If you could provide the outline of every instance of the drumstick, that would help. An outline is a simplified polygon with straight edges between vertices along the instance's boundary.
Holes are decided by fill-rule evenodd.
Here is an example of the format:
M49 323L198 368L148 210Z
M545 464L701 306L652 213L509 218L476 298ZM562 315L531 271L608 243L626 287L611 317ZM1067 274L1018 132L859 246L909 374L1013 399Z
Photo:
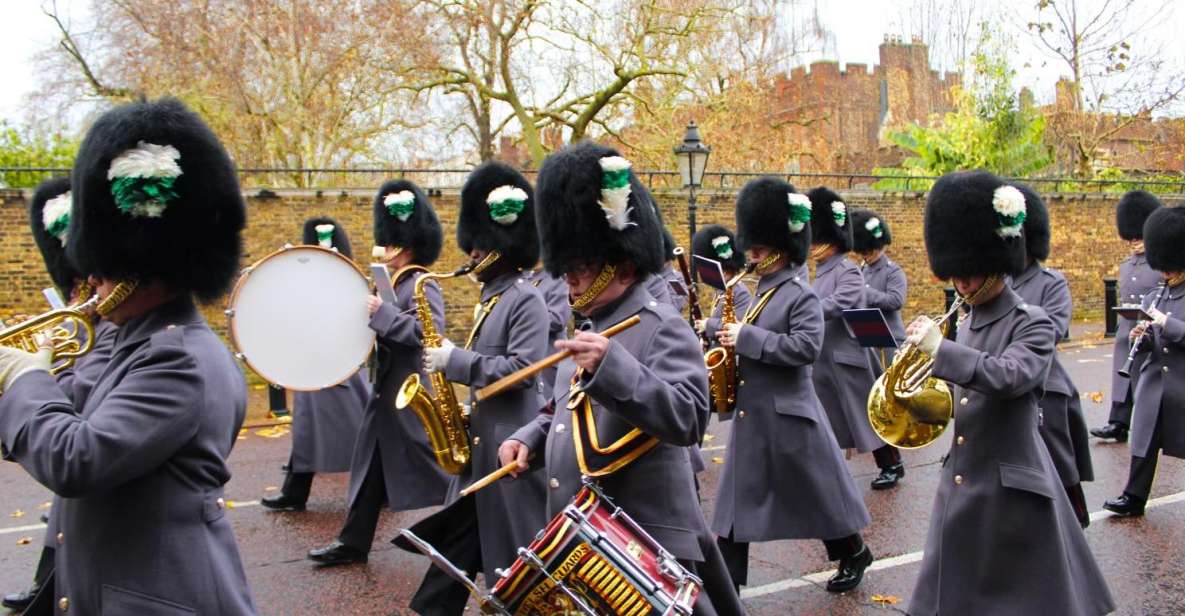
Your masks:
M462 497L470 495L508 475L517 469L519 461L515 460L508 463L495 471L476 481L459 492L459 496ZM527 460L535 458L532 453Z
M540 361L520 369L478 390L475 395L476 400L480 402L496 395L513 385L537 374L557 364L570 356L573 352L565 350L553 354ZM641 319L639 315L635 315L599 333L605 338L610 338L623 331L640 323Z

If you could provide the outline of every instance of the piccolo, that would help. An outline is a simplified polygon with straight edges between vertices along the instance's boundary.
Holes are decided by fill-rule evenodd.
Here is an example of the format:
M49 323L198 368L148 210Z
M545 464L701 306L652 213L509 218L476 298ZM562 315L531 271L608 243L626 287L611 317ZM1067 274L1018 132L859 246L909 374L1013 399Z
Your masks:
M571 355L571 351L564 350L553 354L544 359L516 371L478 390L475 395L475 399L480 402L497 395L510 387L543 371L559 363ZM599 334L607 339L640 323L642 317L635 315L605 330Z

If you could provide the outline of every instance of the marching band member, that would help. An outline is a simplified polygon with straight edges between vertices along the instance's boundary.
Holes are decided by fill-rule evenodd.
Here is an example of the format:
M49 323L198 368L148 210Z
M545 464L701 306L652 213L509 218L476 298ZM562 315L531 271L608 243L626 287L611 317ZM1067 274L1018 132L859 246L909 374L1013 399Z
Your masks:
M1148 217L1143 230L1148 265L1162 276L1164 286L1144 299L1143 306L1153 319L1134 326L1128 340L1146 354L1143 362L1136 365L1140 374L1136 382L1131 440L1131 463L1128 481L1121 496L1106 502L1105 509L1121 516L1142 516L1150 493L1160 452L1178 458L1185 458L1185 421L1180 413L1185 399L1185 384L1179 376L1185 370L1185 319L1185 258L1181 248L1185 243L1185 207L1158 208Z
M695 614L744 613L698 505L687 448L697 443L707 416L708 393L701 348L690 325L670 306L657 301L643 282L662 269L664 261L661 223L649 204L649 194L616 151L587 141L556 152L545 160L538 175L539 223L544 263L549 272L565 276L580 326L572 339L558 342L556 347L574 353L559 366L554 394L554 414L543 413L502 443L499 454L502 463L517 461L521 472L526 470L532 452L547 474L547 513L556 515L580 489L582 476L595 477L608 495L667 550L704 578L705 590L695 607ZM609 340L595 333L636 315L642 322Z
M1162 277L1150 267L1145 253L1144 236L1144 223L1150 215L1161 207L1161 202L1153 195L1141 189L1124 194L1117 205L1116 220L1118 235L1129 244L1132 254L1120 264L1118 284L1120 304L1139 305L1150 291L1162 282ZM1135 371L1128 379L1119 374L1119 370L1128 356L1130 348L1129 335L1135 323L1119 315L1112 356L1111 410L1108 423L1102 427L1089 430L1091 434L1102 439L1113 439L1118 442L1127 441L1133 406L1133 394L1136 389L1139 376ZM1140 366L1145 358L1140 355L1134 366Z
M815 277L810 286L820 300L825 324L823 346L812 370L814 388L826 412L841 449L853 448L862 453L871 451L881 473L871 482L874 489L893 488L906 472L898 450L882 441L873 430L868 418L867 400L875 379L867 352L850 332L843 319L843 310L861 307L866 289L859 267L846 256L853 244L853 230L847 207L836 193L825 187L818 187L808 193L811 203L811 258L816 264Z
M562 277L552 275L541 267L524 275L539 290L547 307L549 320L547 349L554 348L555 341L566 338L568 326L572 313L569 301L566 283ZM541 373L538 378L538 388L543 401L550 400L551 392L554 387L556 369L553 367Z
M536 473L508 482L499 482L470 496L458 498L459 490L499 468L498 444L535 416L542 405L535 379L528 379L493 398L477 403L472 394L479 388L543 358L549 334L548 310L538 289L525 279L523 272L538 263L539 246L533 190L523 175L503 163L489 162L472 171L462 190L456 242L476 264L496 252L496 260L476 276L483 286L467 344L455 347L450 343L425 350L425 371L443 370L448 381L470 386L470 464L450 485L448 507L415 526L424 537L449 551L457 564L472 575L481 570L488 581L497 579L496 570L511 565L519 547L527 545L544 524L546 490L542 477ZM410 604L419 614L460 614L467 598L466 589L433 566ZM431 529L440 525L446 528L450 537L442 541Z
M231 159L201 119L174 98L120 105L95 121L81 145L72 175L72 207L66 254L81 272L89 272L102 300L97 309L118 327L110 361L82 405L75 404L48 373L48 350L36 355L0 347L0 450L59 496L55 605L64 613L172 613L255 614L221 491L231 475L227 461L246 412L246 386L239 366L199 313L193 299L209 303L223 295L238 273L245 208Z
M395 412L395 397L400 386L409 375L419 373L424 383L429 383L421 370L422 330L417 314L413 287L424 271L412 270L393 281L395 303L384 302L377 294L368 298L369 325L376 333L378 345L376 376L355 442L351 460L347 516L336 540L325 547L309 551L309 560L328 565L366 562L383 504L398 512L443 504L449 479L436 462L423 427L411 410ZM376 194L372 209L374 243L385 248L385 261L393 276L407 266L429 267L435 263L442 249L442 230L432 205L419 187L407 180L386 181ZM423 288L437 331L444 328L445 305L439 285L430 279Z
M266 508L276 510L304 511L315 473L345 472L350 470L350 459L370 392L364 373L360 370L338 385L312 392L295 392L293 398L292 447L283 484L278 495L260 498L260 504ZM347 258L353 258L346 230L334 220L326 217L314 217L303 222L302 243L306 245L318 245L335 250Z
M1022 228L1027 206L1023 194L987 171L951 173L936 181L925 204L924 237L932 271L941 279L950 279L972 309L961 323L955 341L943 339L939 325L921 316L907 327L907 341L933 360L933 376L951 383L954 400L953 445L943 464L920 572L907 613L917 616L944 614L1101 614L1114 610L1113 600L1092 555L1038 429L1038 404L1054 352L1057 329L1041 308L1027 304L1006 285L1005 276L1023 272L1025 250Z
M647 289L656 300L674 307L680 314L685 309L688 301L688 290L681 274L675 270L670 263L676 259L675 250L677 246L677 242L667 229L663 225L662 230L662 241L664 256L662 269L647 278L645 282ZM661 212L654 201L650 199L651 205L662 226Z
M72 305L86 300L91 291L82 274L77 271L66 255L65 248L72 205L69 178L58 178L45 181L35 189L30 205L30 222L33 236L54 286ZM95 340L91 351L75 361L73 366L58 373L55 377L61 390L77 408L82 406L110 358L116 332L114 324L96 316L93 328ZM29 606L52 572L58 533L58 517L54 512L60 500L55 496L47 518L47 527L42 551L35 571L33 585L23 592L6 595L0 603L12 610L23 610Z
M1093 480L1093 469L1088 444L1089 438L1080 401L1080 395L1064 366L1055 347L1050 371L1043 388L1044 394L1039 403L1039 432L1049 451L1056 470L1082 528L1089 526L1089 514L1081 482ZM1026 212L1023 228L1026 250L1026 268L1020 275L1010 279L1010 287L1025 303L1042 308L1054 323L1058 341L1068 336L1072 309L1072 300L1068 283L1060 271L1044 266L1043 262L1049 257L1051 232L1048 210L1039 195L1026 185L1013 183L1025 198Z
M736 586L747 584L749 542L785 539L822 539L830 560L839 561L837 572L827 583L827 591L840 592L856 587L874 557L859 533L871 519L846 465L809 375L825 341L821 302L798 272L811 244L810 207L808 199L783 180L767 177L749 182L738 195L736 206L737 240L760 276L754 301L741 321L718 332L721 344L732 347L738 358L737 404L712 524Z
M726 280L733 278L745 268L745 254L737 248L734 233L720 225L709 225L698 230L692 240L693 255L719 261ZM696 329L715 345L717 331L721 328L720 319L725 293L721 290L717 295L711 315L696 324ZM737 282L733 288L734 311L739 315L743 315L751 303L752 294L744 280Z

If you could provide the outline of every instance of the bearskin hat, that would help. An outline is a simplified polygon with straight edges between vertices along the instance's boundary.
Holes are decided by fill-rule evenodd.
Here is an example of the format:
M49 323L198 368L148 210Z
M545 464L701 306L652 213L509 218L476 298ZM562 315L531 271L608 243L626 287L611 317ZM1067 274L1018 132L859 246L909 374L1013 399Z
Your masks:
M967 171L947 174L935 183L927 198L924 220L924 238L932 271L940 279L998 274L1019 275L1025 269L1025 247L1022 229L1026 211L1024 194L987 171Z
M373 233L376 245L401 247L412 251L414 264L428 266L436 261L441 252L443 240L442 230L436 214L428 198L418 186L408 180L393 180L383 184L377 193L373 205Z
M533 268L539 259L539 242L535 219L535 202L533 188L523 175L508 165L496 161L483 164L470 173L461 191L461 206L456 234L458 245L466 254L475 249L500 252L501 259L520 269Z
M174 98L164 98L153 102L141 101L121 105L103 114L90 128L79 149L72 175L72 213L68 231L67 254L80 271L120 280L156 280L177 291L190 292L203 302L214 301L226 291L238 275L246 213L233 162L217 138L198 115Z
M65 244L68 236L68 228L71 215L70 178L56 178L42 182L34 191L29 209L31 230L36 244L40 251L49 274L54 284L64 296L68 297L76 282L82 276L66 256Z
M756 245L767 246L781 251L786 254L791 263L798 265L804 263L811 244L811 203L807 197L796 192L794 185L775 177L767 176L752 180L745 185L738 195L735 210L735 219L737 228L736 245L743 252Z
M1149 266L1160 272L1185 272L1185 207L1160 207L1149 215L1142 232Z
M865 208L853 208L849 212L853 238L853 250L859 253L880 249L892 243L890 228L886 220L875 211Z
M343 256L352 259L353 257L347 232L337 221L329 217L320 216L307 219L303 224L302 245L320 245L318 228L327 225L333 227L328 231L331 235L328 247L335 249Z
M1122 239L1130 241L1142 239L1145 226L1145 222L1152 213L1161 207L1162 203L1157 197L1144 190L1135 190L1125 193L1118 203L1116 211L1116 221L1119 235Z
M538 175L536 195L539 203L537 217L544 267L554 275L561 275L577 262L634 263L640 278L661 271L665 263L661 221L649 193L630 168L630 163L615 150L586 140L562 149L545 158Z
M710 225L700 228L695 234L692 241L693 254L720 262L723 269L733 271L739 271L744 268L746 261L744 253L738 248L734 234L728 229L721 225Z
M827 187L817 187L807 193L812 209L811 225L813 242L833 244L843 253L851 251L853 242L853 232L846 206L839 195Z
M1026 206L1026 215L1023 225L1023 231L1028 256L1037 261L1044 261L1048 259L1050 253L1051 233L1050 220L1048 210L1042 198L1028 185L1018 182L1009 183L1019 190L1024 197Z

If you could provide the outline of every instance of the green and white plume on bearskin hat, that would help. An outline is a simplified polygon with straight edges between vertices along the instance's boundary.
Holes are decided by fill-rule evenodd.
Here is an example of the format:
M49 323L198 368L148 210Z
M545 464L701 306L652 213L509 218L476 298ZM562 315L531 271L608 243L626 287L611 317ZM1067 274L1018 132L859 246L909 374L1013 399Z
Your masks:
M946 174L934 184L927 199L924 224L924 235L931 268L938 278L1008 275L1016 276L1023 272L1026 265L1026 248L1022 230L1027 210L1024 194L992 173L984 171L968 171Z
M416 199L414 193L409 190L403 190L386 194L383 198L383 203L390 215L395 217L401 222L406 222L414 212Z
M880 249L892 243L891 234L887 222L873 210L862 208L851 208L850 215L853 232L853 248L856 252L863 253L873 250Z
M348 258L353 257L349 239L343 227L333 218L322 216L308 218L303 224L302 231L302 244L307 245L314 245L331 249Z
M810 246L813 229L810 199L798 192L792 184L776 177L766 176L749 181L741 190L737 197L735 213L737 229L736 244L741 251L746 251L755 246L764 246L777 250L786 256L792 265L801 265L805 260Z
M106 112L92 125L80 147L72 175L73 207L66 250L80 270L119 281L157 281L177 293L190 293L204 301L215 301L226 291L239 273L246 212L234 165L218 139L197 114L175 98L127 103Z
M373 233L375 245L387 246L410 250L413 254L412 264L429 266L438 259L443 243L443 236L440 223L429 199L418 186L407 180L392 180L384 183L377 192L372 207Z
M826 187L817 187L808 192L812 213L811 221L813 242L817 244L830 244L836 246L842 254L848 252L852 249L853 237L853 230L850 224L846 205L838 194Z
M458 246L467 254L475 248L489 252L496 251L500 254L499 261L520 270L533 268L539 259L539 241L535 221L535 202L533 188L523 175L515 169L501 162L491 161L476 168L470 174L461 190L461 205L457 228Z
M724 269L730 271L738 271L744 267L745 261L745 256L736 246L734 234L726 228L720 225L708 225L697 230L692 240L692 251L694 255L719 261Z
M36 188L31 199L29 212L31 232L42 256L49 274L54 284L64 296L68 296L76 281L82 277L65 255L72 207L70 180L66 178L58 178L45 181Z

